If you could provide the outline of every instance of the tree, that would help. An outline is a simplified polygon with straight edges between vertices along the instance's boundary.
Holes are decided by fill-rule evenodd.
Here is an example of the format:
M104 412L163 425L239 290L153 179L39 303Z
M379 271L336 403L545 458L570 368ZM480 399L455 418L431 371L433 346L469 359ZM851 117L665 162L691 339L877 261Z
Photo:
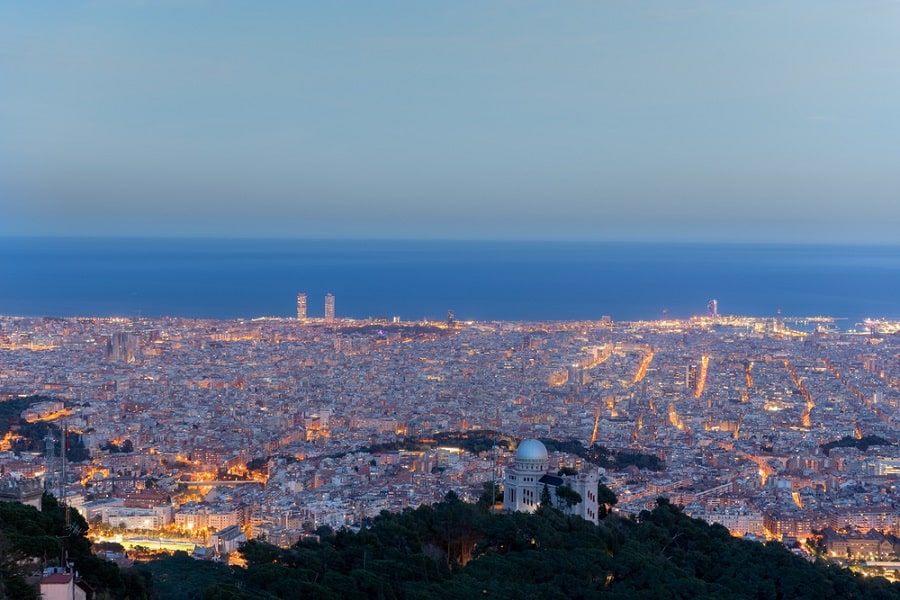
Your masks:
M478 524L479 513L474 506L463 502L455 491L450 490L446 494L443 502L434 505L434 519L432 525L432 530L441 544L441 548L446 552L447 566L456 564L463 565L470 559L475 546L480 536Z
M566 514L570 513L572 508L583 501L583 499L580 494L567 485L561 485L556 488L557 504L564 504Z
M599 513L599 517L603 518L611 512L612 508L617 502L617 497L613 491L601 482L598 482L597 498Z
M485 481L482 485L482 490L477 503L478 506L486 508L489 510L495 505L503 500L503 489L499 482L489 481Z
M0 531L0 598L20 598L24 600L37 599L38 595L34 587L28 585L25 578L26 572L23 566L25 566L23 552L10 543L2 531Z
M900 586L879 578L863 578L847 570L809 562L788 552L781 544L766 545L733 538L725 528L688 517L665 499L653 510L628 519L612 514L600 525L550 509L489 515L449 493L443 502L397 513L383 512L358 534L345 529L319 542L304 540L287 550L253 541L243 545L247 567L233 568L206 561L193 561L185 553L144 563L139 567L152 581L155 597L176 600L217 600L278 598L383 599L531 598L799 598L847 598L879 600L900 597ZM137 580L135 594L124 587L102 598L141 598L141 582ZM570 496L563 485L560 498Z
M321 539L326 537L333 536L335 532L333 528L326 524L318 526L315 530L315 534Z
M552 498L548 487L545 483L541 492L540 501L540 506L545 507L553 507Z
M275 562L280 558L281 552L276 546L257 540L250 540L240 545L239 550L247 564L251 565L260 564L267 564Z
M21 577L40 570L41 564L55 564L64 547L68 560L74 563L76 569L97 592L98 597L142 599L146 597L146 589L141 578L128 577L113 563L102 560L91 552L91 542L85 535L89 525L76 510L60 505L52 495L45 493L42 499L42 510L38 511L35 507L14 502L0 502L0 598L29 598L27 591L20 589Z

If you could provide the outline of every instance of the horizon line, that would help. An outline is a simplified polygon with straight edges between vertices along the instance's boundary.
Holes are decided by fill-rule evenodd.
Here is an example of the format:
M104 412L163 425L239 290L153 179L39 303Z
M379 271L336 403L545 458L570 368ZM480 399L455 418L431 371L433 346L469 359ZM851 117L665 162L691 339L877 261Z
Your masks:
M192 235L176 234L121 235L111 234L62 234L30 233L26 234L0 234L0 240L65 240L92 241L116 240L155 241L159 240L180 241L280 242L368 242L391 243L501 243L520 244L524 243L543 244L617 244L640 245L729 246L790 246L794 247L825 246L866 247L900 247L900 242L877 241L841 240L826 241L822 240L712 240L708 239L694 240L679 238L648 239L634 238L599 239L595 238L527 238L437 237L299 236L257 236L196 234Z

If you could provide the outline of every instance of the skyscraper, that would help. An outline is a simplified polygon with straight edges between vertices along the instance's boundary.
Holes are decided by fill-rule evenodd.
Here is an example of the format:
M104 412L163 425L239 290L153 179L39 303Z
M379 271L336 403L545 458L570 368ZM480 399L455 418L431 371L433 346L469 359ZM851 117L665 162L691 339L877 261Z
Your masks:
M324 317L326 322L333 322L335 317L335 296L331 293L327 293L325 297L325 310Z
M307 317L307 293L302 292L297 295L297 319L301 321L306 321Z

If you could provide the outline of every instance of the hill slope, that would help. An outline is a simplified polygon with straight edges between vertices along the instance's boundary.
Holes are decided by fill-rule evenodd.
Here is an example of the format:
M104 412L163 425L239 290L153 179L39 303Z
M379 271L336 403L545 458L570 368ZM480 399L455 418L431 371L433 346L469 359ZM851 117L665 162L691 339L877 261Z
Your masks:
M465 598L476 597L515 598L818 598L900 598L900 586L881 579L866 579L842 569L801 559L777 544L761 544L733 538L724 527L689 518L665 500L633 520L610 515L598 526L544 507L534 514L488 514L486 507L462 503L451 493L442 503L397 514L384 513L360 533L341 531L318 542L302 542L287 551L256 541L245 544L246 569L219 567L202 570L202 581L191 584L191 570L184 555L150 563L144 567L152 576L154 593L161 598L197 598L199 589L205 589L204 598ZM172 568L181 575L172 578Z

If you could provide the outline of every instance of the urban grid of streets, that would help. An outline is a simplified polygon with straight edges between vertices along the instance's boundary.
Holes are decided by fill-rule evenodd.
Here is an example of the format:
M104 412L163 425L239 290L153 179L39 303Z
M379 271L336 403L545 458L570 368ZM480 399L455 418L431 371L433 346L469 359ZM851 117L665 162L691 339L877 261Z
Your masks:
M562 322L390 323L377 321L133 319L0 317L0 391L4 398L38 393L65 402L37 407L28 418L51 420L80 435L92 459L61 470L55 455L16 455L9 450L14 432L1 442L0 465L5 476L43 477L94 524L120 528L199 535L235 525L245 533L285 545L323 525L338 528L359 523L362 518L438 500L450 489L469 501L477 498L486 482L500 481L515 452L500 446L476 455L454 448L366 453L373 445L443 432L491 430L516 439L551 438L655 455L664 461L664 470L607 470L602 476L619 497L618 512L634 513L666 495L692 515L721 523L737 535L803 539L828 527L850 537L872 531L900 535L895 477L900 470L900 447L836 448L826 455L819 445L845 437L877 436L895 444L900 411L900 338L896 322L872 322L862 333L838 333L830 319L772 319L725 317L639 322ZM571 455L552 453L552 467L597 468ZM110 441L119 449L128 440L133 452L110 452Z

